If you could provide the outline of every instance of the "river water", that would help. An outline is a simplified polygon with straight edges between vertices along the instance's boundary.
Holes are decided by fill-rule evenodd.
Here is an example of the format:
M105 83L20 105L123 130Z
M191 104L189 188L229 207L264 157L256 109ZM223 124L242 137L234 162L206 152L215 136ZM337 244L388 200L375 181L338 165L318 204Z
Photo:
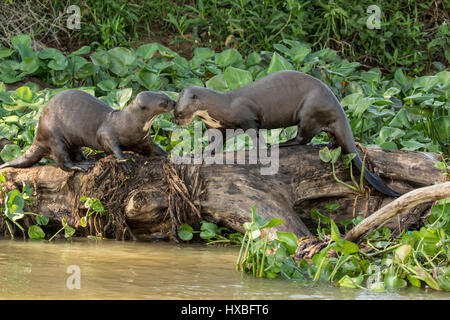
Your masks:
M235 263L238 253L238 248L213 248L203 245L178 245L170 243L125 242L109 240L98 241L94 240L76 239L71 242L60 242L52 243L44 242L0 240L0 299L421 299L450 299L450 293L416 288L409 288L393 292L375 293L368 290L359 290L336 288L330 285L301 284L281 279L258 279L235 271ZM81 289L72 289L79 284Z

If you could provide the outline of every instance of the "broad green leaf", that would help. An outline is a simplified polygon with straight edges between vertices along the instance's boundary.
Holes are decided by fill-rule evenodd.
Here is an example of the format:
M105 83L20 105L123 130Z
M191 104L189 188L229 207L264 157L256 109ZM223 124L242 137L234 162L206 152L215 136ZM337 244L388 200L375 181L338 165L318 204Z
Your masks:
M362 72L361 75L362 79L367 82L371 83L372 82L379 83L381 80L381 72L377 67L366 72Z
M333 149L331 152L331 163L336 163L339 158L339 157L341 153L341 147L340 147Z
M294 62L298 64L302 62L311 51L310 45L306 43L302 43L298 42L298 44L296 44L290 49L288 53L291 58Z
M394 140L399 138L405 135L405 133L403 130L396 128L387 127L383 127L380 131L379 136L382 142L385 142Z
M19 45L23 45L29 47L31 46L31 39L30 35L26 34L20 34L11 38L11 43L16 49L18 46Z
M74 235L76 230L68 225L66 224L64 228L65 230L65 238L69 238L73 236Z
M291 63L287 61L287 60L277 53L275 52L272 57L271 61L267 70L267 74L270 74L278 71L287 70L292 70L294 69Z
M4 47L0 47L0 59L3 58L5 58L11 56L14 52L14 50Z
M214 76L205 83L207 88L221 92L225 92L230 90L223 74L222 74Z
M261 62L262 58L261 57L258 53L254 52L250 54L249 55L247 59L247 67L251 67L252 66L257 65Z
M137 74L136 78L139 83L147 89L150 90L160 90L164 83L162 79L164 79L163 77L159 77L155 74L154 73L143 70Z
M43 226L47 225L50 219L49 218L49 217L41 215L37 215L39 216L35 216L37 224L39 225L43 225Z
M329 151L328 147L324 147L323 149L319 150L319 157L322 161L327 163L331 161L332 160L332 156L330 150Z
M7 162L19 157L19 156L23 155L19 146L15 144L8 144L1 150L0 155L0 156L4 162Z
M443 89L447 89L450 88L450 71L441 71L443 72L439 72L437 75L439 79L439 82L443 85L441 86ZM1 54L0 52L0 56L1 58Z
M232 48L231 49L227 49L220 53L216 55L215 59L215 63L221 67L224 68L233 65L243 59L240 53L236 49Z
M403 72L401 68L398 68L395 73L394 76L395 81L403 87L406 87L409 83L409 81L403 73Z
M285 247L288 251L289 256L290 255L294 254L296 250L298 245L298 240L294 233L280 232L276 232L278 240L283 243Z
M62 86L68 82L71 78L71 77L70 73L65 70L61 71L54 71L52 79L53 84L57 86Z
M136 51L136 56L142 57L145 60L150 60L158 50L159 48L157 43L148 43L150 44L145 44L140 46Z
M405 263L412 251L412 247L408 244L404 244L396 249L394 253L394 257L398 262Z
M37 53L30 47L20 43L18 44L17 45L17 51L22 60L22 61L28 58L37 58Z
M195 49L194 50L194 58L195 58L202 62L213 57L215 53L214 51L209 48L197 48Z
M64 56L60 56L60 57L54 60L52 60L48 63L48 67L51 69L56 70L65 70L68 66L68 59Z
M265 227L265 228L269 229L275 227L284 223L286 223L282 220L277 218L272 218L274 219L271 219Z
M361 118L362 116L370 106L371 106L375 99L370 97L365 97L355 105L353 111L351 107L350 110L352 110L353 114L356 118Z
M447 141L447 143L450 139L450 116L442 116L433 120L432 124L436 130L438 137L439 135L439 140L444 142Z
M69 54L69 57L75 57L73 56L84 55L89 54L91 47L86 45L84 46L83 46L79 49Z
M225 71L224 73L224 77L227 84L230 89L233 90L244 86L252 82L253 79L251 73L248 71L232 67L228 67Z
M28 228L28 235L30 239L43 239L45 238L45 234L43 230L37 225L33 225Z
M395 87L391 87L389 88L383 93L383 97L387 99L389 99L393 96L399 93L400 91L401 90Z
M191 86L195 86L204 87L204 85L202 81L200 79L196 78L191 78L187 79L180 80L182 81L178 83L177 82L177 87L182 88L180 89L185 88Z
M421 283L420 279L417 278L411 275L407 275L407 278L408 280L411 284L412 285L416 287L421 287Z
M201 230L200 237L203 239L210 239L214 237L218 233L218 229L216 224L204 221L203 220L201 227L200 232Z
M97 87L104 91L109 92L109 91L113 91L117 86L117 82L113 79L110 78L102 81L98 83L97 82Z
M371 285L370 290L376 292L384 292L386 291L384 286L384 282L376 282Z
M184 241L188 241L192 239L193 237L193 228L187 224L183 224L178 227L177 233L180 239Z
M117 90L113 93L115 94L115 99L119 105L121 109L125 107L130 98L131 98L133 90L130 88L124 88L126 89Z
M331 235L331 240L336 242L338 245L342 245L344 242L340 234L340 232L337 226L333 220L330 221Z
M12 97L16 100L18 99L27 102L32 102L33 100L33 95L34 97L32 90L27 86L23 86L18 88L17 88L13 94Z
M450 268L448 265L446 268L442 268L439 270L439 274L437 278L437 282L440 287L441 288L446 291L450 291Z
M76 69L76 74L77 78L82 79L89 77L95 74L95 65L92 63L88 62L77 68Z
M0 122L0 138L5 138L9 140L11 140L17 136L19 129L16 125L7 125L3 123Z
M111 64L111 59L107 51L102 50L92 53L90 56L91 61L96 65L101 67L105 69L109 68L110 62Z
M62 52L54 48L47 48L42 50L38 53L38 57L41 59L56 59L61 56L63 56Z
M438 96L440 95L432 94L424 94L421 92L419 92L413 95L409 96L408 96L402 99L405 101L411 100L415 102L416 103L421 103L428 100L429 100L440 97Z
M334 211L338 209L341 205L336 203L330 203L326 205L325 204L325 208L331 211Z
M421 148L425 148L426 146L426 145L417 141L413 140L409 140L405 141L402 141L400 142L403 147L401 150L406 150L413 151L417 150Z
M37 71L39 67L39 61L37 58L33 57L28 57L30 58L26 58L21 62L20 67L20 68L24 73L25 74L31 74Z
M416 78L413 82L412 87L415 88L419 88L426 92L430 91L433 88L439 83L439 77L437 76L421 76L423 77Z
M403 108L397 112L395 116L388 125L391 127L398 128L404 128L402 127L409 128L410 126L410 124L408 118L407 119L406 109Z
M126 76L129 71L128 68L135 62L136 58L134 54L130 49L119 47L108 50L108 53L110 60L109 70L115 74L120 77Z
M341 101L341 105L344 107L352 105L356 105L362 100L364 96L362 93L358 92L345 96Z
M348 154L343 154L341 158L345 168L348 168L353 159L357 156L356 155L355 153L350 153Z
M9 116L3 117L4 122L9 124L12 123L18 123L19 121L19 117L16 115L13 115Z
M337 283L338 286L345 288L360 288L363 280L364 279L362 275L361 275L357 277L349 277L348 275L344 275Z
M80 223L81 227L85 228L87 225L87 220L86 216L84 216L80 218Z
M407 282L404 280L398 277L397 276L394 271L389 271L384 277L384 285L386 289L399 289L403 288L407 286Z

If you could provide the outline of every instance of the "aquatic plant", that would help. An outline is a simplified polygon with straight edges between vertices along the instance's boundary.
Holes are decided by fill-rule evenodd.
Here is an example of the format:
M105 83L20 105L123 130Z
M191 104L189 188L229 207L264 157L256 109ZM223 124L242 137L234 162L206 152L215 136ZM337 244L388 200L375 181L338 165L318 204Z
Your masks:
M424 226L420 230L404 231L396 237L392 237L391 232L387 227L371 231L359 244L346 240L342 237L338 227L333 220L317 211L311 212L312 217L319 222L317 237L324 243L323 248L310 259L302 259L298 262L295 258L298 242L294 234L277 232L275 237L269 237L269 229L284 222L275 220L267 221L261 218L256 212L256 205L252 210L252 221L245 224L246 231L236 265L236 269L254 276L272 278L280 276L287 279L303 282L313 281L318 282L330 282L339 287L366 289L374 291L383 291L403 288L409 285L420 287L426 286L433 289L450 291L450 199L443 199L433 206ZM363 219L359 218L350 222L355 225ZM349 222L345 222L345 228Z

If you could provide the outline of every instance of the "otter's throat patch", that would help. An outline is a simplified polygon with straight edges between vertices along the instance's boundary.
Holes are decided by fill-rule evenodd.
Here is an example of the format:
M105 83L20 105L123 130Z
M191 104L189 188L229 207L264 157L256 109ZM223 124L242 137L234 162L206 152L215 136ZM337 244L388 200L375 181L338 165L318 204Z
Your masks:
M151 125L153 121L156 117L155 115L154 117L153 117L144 124L143 131L146 132L148 131L151 126Z
M207 125L210 127L215 128L221 128L222 126L222 124L217 120L211 117L207 111L205 110L197 110L193 115L190 121L191 122L194 117L197 116Z

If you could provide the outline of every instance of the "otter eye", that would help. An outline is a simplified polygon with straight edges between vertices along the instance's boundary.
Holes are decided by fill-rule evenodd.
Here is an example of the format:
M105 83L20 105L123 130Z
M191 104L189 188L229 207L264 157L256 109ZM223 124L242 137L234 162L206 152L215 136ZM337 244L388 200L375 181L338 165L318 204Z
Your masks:
M197 95L195 94L194 93L191 97L191 99L195 100L196 98L197 100Z
M163 101L159 103L159 107L166 107L167 105L167 101Z

